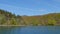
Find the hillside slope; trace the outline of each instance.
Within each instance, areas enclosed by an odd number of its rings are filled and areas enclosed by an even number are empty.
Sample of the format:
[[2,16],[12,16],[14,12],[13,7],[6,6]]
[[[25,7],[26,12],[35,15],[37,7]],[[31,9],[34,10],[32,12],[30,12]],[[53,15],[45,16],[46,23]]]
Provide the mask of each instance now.
[[52,14],[48,14],[39,16],[26,16],[22,18],[26,21],[26,23],[37,25],[60,25],[60,13],[50,13]]
[[60,13],[52,13],[44,15],[31,16],[23,16],[17,15],[16,17],[16,15],[9,12],[8,11],[0,10],[0,25],[45,25],[43,26],[50,25],[60,25]]
[[[25,23],[22,18],[22,17],[18,15],[16,17],[16,15],[9,12],[8,11],[0,10],[0,25],[23,25]],[[22,21],[24,22],[21,22]]]

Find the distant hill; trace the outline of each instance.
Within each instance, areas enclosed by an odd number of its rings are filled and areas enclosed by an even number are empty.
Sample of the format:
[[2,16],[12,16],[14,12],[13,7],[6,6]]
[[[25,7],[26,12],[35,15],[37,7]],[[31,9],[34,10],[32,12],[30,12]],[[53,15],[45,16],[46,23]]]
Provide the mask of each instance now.
[[31,16],[23,16],[17,15],[16,17],[16,15],[9,12],[8,11],[0,10],[0,25],[34,25],[34,26],[38,25],[42,25],[46,26],[49,25],[53,25],[51,26],[55,25],[58,26],[56,25],[60,25],[60,13],[52,13],[44,15]]
[[60,25],[60,13],[50,13],[52,14],[48,14],[39,16],[26,16],[22,18],[26,21],[26,23],[32,24],[33,23],[35,25],[39,25],[37,24],[42,25]]

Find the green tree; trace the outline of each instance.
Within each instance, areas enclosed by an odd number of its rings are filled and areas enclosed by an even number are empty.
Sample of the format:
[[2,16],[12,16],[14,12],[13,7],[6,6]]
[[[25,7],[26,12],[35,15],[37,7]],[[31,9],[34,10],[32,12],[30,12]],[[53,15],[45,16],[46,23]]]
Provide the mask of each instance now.
[[4,19],[2,19],[0,25],[1,23],[1,25],[6,23],[7,21]]
[[48,25],[56,25],[56,20],[54,19],[49,19],[48,22],[47,26]]
[[15,19],[13,17],[11,20],[11,25],[17,25],[17,23]]
[[36,26],[38,25],[38,21],[34,19],[33,18],[32,23],[35,27]]

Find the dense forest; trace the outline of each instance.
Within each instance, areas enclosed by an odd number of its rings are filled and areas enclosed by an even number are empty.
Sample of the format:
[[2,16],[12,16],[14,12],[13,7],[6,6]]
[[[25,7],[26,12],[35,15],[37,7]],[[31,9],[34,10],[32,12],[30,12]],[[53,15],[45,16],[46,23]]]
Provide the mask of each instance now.
[[60,13],[52,13],[44,15],[31,16],[22,16],[13,14],[10,12],[3,10],[0,9],[0,25],[21,25],[34,26],[41,26],[39,25],[45,26],[50,25],[55,26],[60,25]]

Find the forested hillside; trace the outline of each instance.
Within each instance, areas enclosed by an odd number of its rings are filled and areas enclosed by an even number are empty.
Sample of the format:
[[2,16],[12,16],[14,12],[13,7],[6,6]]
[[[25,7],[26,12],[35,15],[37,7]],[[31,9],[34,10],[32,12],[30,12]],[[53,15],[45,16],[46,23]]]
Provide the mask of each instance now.
[[[16,17],[16,15],[9,12],[8,11],[0,10],[0,25],[23,25],[24,23],[24,22],[21,16],[17,15]],[[22,23],[22,21],[23,21],[23,22]]]
[[23,16],[17,15],[17,16],[14,14],[13,14],[10,12],[3,10],[0,9],[0,25],[34,25],[32,26],[36,25],[34,26],[39,25],[44,25],[45,26],[50,25],[54,26],[52,25],[60,25],[60,13],[52,13],[44,15],[31,16]]

